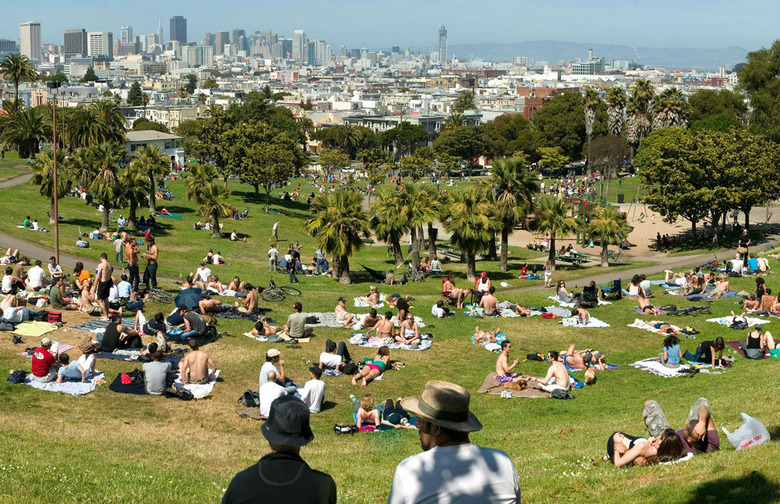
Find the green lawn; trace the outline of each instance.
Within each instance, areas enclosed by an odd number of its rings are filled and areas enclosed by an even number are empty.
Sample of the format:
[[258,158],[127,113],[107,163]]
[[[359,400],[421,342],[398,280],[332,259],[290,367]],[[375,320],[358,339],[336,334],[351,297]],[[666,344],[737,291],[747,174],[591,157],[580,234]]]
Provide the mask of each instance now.
[[[423,317],[434,337],[432,350],[425,352],[393,352],[390,357],[407,365],[367,387],[377,400],[420,394],[427,379],[443,379],[460,383],[472,392],[472,409],[486,427],[472,436],[473,442],[505,450],[517,466],[525,502],[623,502],[656,503],[730,502],[770,503],[780,499],[779,443],[736,452],[721,433],[721,450],[677,465],[618,469],[601,461],[608,435],[617,430],[643,435],[642,403],[657,398],[675,426],[681,426],[690,404],[701,395],[709,397],[715,412],[715,423],[733,430],[741,424],[740,411],[762,419],[773,435],[780,434],[777,361],[748,361],[739,357],[734,367],[719,375],[701,373],[691,378],[665,379],[628,367],[628,362],[657,355],[664,337],[625,326],[638,317],[633,300],[623,300],[591,310],[592,315],[612,325],[604,329],[565,328],[554,319],[468,319],[462,312],[447,320],[432,320],[429,307],[439,299],[440,283],[437,277],[424,282],[392,289],[415,297],[413,312]],[[105,384],[88,396],[77,398],[0,382],[0,456],[0,502],[50,503],[55,495],[58,502],[134,503],[139,502],[218,502],[231,477],[269,451],[256,421],[239,418],[234,412],[243,391],[255,388],[264,353],[271,346],[281,349],[290,377],[302,384],[307,376],[305,359],[315,362],[327,338],[346,340],[350,330],[318,328],[314,339],[298,349],[258,342],[240,335],[251,328],[250,322],[220,320],[218,328],[233,335],[205,347],[223,371],[210,399],[185,403],[156,397],[114,394]],[[338,485],[339,503],[382,502],[386,497],[396,463],[420,450],[418,435],[410,430],[340,437],[333,433],[333,424],[353,422],[349,393],[362,394],[345,377],[327,378],[326,408],[311,419],[316,438],[302,453],[311,466],[331,473]],[[575,391],[576,400],[512,399],[474,393],[495,364],[496,356],[469,342],[475,326],[505,331],[514,343],[514,357],[523,359],[527,353],[566,348],[570,343],[598,348],[621,369],[599,373],[597,384]],[[224,280],[236,273],[258,285],[267,284],[266,253],[271,225],[278,216],[262,214],[259,204],[247,201],[247,186],[231,185],[234,206],[251,209],[248,219],[224,225],[249,237],[247,244],[209,238],[209,232],[191,230],[197,216],[184,198],[165,203],[168,209],[185,219],[165,221],[166,229],[159,235],[161,272],[174,277],[193,270],[209,248],[221,251],[231,265],[216,268]],[[301,278],[304,311],[331,311],[340,295],[350,298],[367,292],[371,279],[358,275],[350,287],[325,277]],[[505,280],[511,287],[499,289],[498,298],[546,307],[551,291],[519,289],[540,283],[515,278],[524,260],[542,260],[528,250],[512,249],[510,274],[497,274],[497,263],[479,262],[497,283]],[[34,209],[40,219],[47,204],[32,185],[4,191],[0,207],[6,217],[4,230],[47,243],[52,235],[16,229],[14,225]],[[314,253],[314,242],[301,231],[305,205],[275,201],[271,208],[280,211],[282,247],[297,239],[303,244],[305,259]],[[78,227],[85,231],[99,223],[99,215],[79,200],[66,198],[60,213],[75,220],[62,226],[63,249],[72,252]],[[720,335],[732,341],[745,334],[705,321],[706,315],[668,321],[702,331],[695,341],[683,340],[684,349],[693,350],[699,341]],[[26,337],[23,345],[13,345],[7,335],[0,339],[0,372],[29,367],[29,361],[16,354],[37,341]],[[351,261],[354,271],[362,264],[377,269],[390,267],[384,246],[368,246]],[[68,313],[65,327],[52,335],[55,340],[74,344],[84,335],[66,328],[87,317]],[[100,360],[97,365],[109,381],[140,364]],[[279,303],[261,303],[273,310],[267,315],[282,323],[290,312],[291,299]],[[597,267],[558,270],[555,277],[575,278],[603,271]],[[714,301],[712,317],[739,308],[732,299]],[[543,376],[547,366],[538,362],[521,362],[520,372]],[[691,305],[657,290],[655,304]],[[349,346],[355,361],[374,354],[369,349]],[[460,272],[459,286],[466,286],[461,263],[448,263],[444,269]],[[112,247],[91,241],[90,258]],[[752,290],[752,279],[734,280],[732,288]],[[145,312],[170,311],[172,306],[151,305]],[[174,194],[183,195],[181,184],[171,185]],[[774,289],[780,287],[770,275],[767,283]],[[276,275],[277,282],[286,283],[286,275]]]
[[19,160],[17,152],[5,152],[5,158],[0,160],[0,181],[15,177],[29,172],[29,168],[26,163],[27,161],[23,159]]

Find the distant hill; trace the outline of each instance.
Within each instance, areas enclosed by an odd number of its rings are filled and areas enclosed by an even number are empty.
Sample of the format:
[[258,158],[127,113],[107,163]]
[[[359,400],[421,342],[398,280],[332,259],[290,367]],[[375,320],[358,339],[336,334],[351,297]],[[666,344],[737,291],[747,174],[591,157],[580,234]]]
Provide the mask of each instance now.
[[[637,60],[634,48],[626,45],[617,45],[578,43],[551,41],[528,41],[508,44],[487,43],[452,45],[448,48],[449,57],[453,55],[462,61],[468,60],[470,56],[488,61],[512,60],[515,56],[526,56],[535,61],[545,61],[554,64],[561,60],[567,61],[578,58],[586,60],[588,56],[588,49],[593,49],[595,56],[603,56],[608,63],[615,59]],[[691,69],[715,71],[723,64],[730,70],[736,63],[745,62],[748,50],[734,46],[721,49],[665,48],[637,47],[640,57],[639,63],[650,66],[656,66],[671,69]]]

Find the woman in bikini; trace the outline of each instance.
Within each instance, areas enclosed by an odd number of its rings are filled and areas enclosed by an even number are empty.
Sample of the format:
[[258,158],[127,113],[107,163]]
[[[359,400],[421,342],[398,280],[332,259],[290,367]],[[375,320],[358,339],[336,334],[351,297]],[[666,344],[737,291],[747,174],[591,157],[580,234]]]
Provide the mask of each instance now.
[[718,276],[718,281],[713,289],[710,293],[706,295],[707,298],[711,298],[714,296],[718,299],[724,294],[729,291],[730,285],[724,273]]
[[357,385],[357,379],[362,377],[362,387],[366,387],[368,382],[373,380],[385,372],[388,366],[390,353],[388,346],[383,346],[378,349],[378,352],[371,363],[366,363],[360,371],[360,372],[353,376],[352,385]]
[[383,339],[384,338],[389,338],[393,339],[395,328],[394,324],[392,320],[393,314],[391,311],[387,311],[385,315],[384,319],[380,319],[373,327],[366,332],[366,335],[370,335],[371,332],[375,330],[377,331],[377,338]]
[[485,342],[489,342],[494,343],[498,342],[497,336],[501,330],[497,327],[495,331],[481,331],[477,325],[475,328],[473,340],[476,343]]
[[419,345],[420,341],[419,330],[418,324],[415,322],[413,314],[407,312],[405,320],[401,323],[400,332],[395,338],[396,342],[407,345]]
[[81,300],[79,306],[79,311],[89,313],[95,310],[93,304],[95,300],[90,291],[91,289],[91,283],[89,279],[87,279],[82,282]]
[[666,429],[656,438],[644,438],[630,436],[620,432],[614,433],[607,442],[607,456],[604,460],[612,460],[615,466],[619,467],[630,464],[641,466],[651,465],[680,459],[685,455],[686,451],[681,439],[672,429]]
[[447,277],[442,280],[442,295],[446,296],[450,300],[456,303],[456,308],[463,308],[463,303],[468,292],[468,290],[456,288],[454,284],[455,273],[449,273]]

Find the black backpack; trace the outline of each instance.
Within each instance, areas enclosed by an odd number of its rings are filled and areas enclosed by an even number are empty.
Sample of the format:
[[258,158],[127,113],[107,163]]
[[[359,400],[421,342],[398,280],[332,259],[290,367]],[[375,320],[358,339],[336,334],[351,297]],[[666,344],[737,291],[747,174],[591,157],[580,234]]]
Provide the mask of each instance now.
[[246,390],[243,394],[238,401],[246,407],[252,408],[259,407],[259,392],[254,390]]
[[14,371],[8,376],[7,380],[12,383],[19,384],[25,383],[27,371],[20,369]]
[[211,325],[207,325],[206,328],[200,336],[201,337],[206,339],[210,339],[218,337],[218,333],[217,328]]
[[573,397],[568,390],[560,389],[555,389],[551,392],[551,396],[552,398],[561,399],[574,399],[574,395]]
[[188,390],[183,388],[182,389],[178,389],[170,387],[171,388],[166,388],[163,395],[167,398],[176,398],[187,401],[194,399],[194,395]]
[[346,363],[342,369],[342,373],[348,375],[353,375],[357,373],[358,369],[358,368],[357,364],[351,361],[347,363]]

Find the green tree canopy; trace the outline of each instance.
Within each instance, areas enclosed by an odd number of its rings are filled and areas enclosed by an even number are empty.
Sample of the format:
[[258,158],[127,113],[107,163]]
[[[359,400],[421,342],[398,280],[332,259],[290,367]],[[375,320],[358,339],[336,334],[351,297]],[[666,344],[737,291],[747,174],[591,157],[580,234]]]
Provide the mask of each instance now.
[[94,67],[90,66],[91,67],[88,67],[86,72],[84,76],[82,77],[81,82],[84,83],[90,82],[94,82],[98,80],[97,76],[94,70]]
[[184,76],[186,82],[184,86],[185,91],[189,94],[192,95],[197,88],[198,77],[194,74],[188,74]]
[[379,134],[379,143],[384,146],[394,145],[401,155],[405,155],[414,151],[416,146],[421,142],[427,140],[428,136],[424,128],[418,125],[414,125],[407,122],[402,122],[397,126]]
[[165,125],[149,120],[145,118],[141,117],[133,122],[132,131],[156,131],[166,133],[171,133]]
[[739,74],[740,88],[745,91],[749,99],[752,110],[750,125],[751,131],[769,136],[774,142],[780,142],[780,40],[776,40],[769,49],[765,48],[748,53],[748,59],[747,63]]
[[[557,146],[561,148],[563,153],[571,159],[580,159],[587,139],[585,124],[583,120],[584,114],[584,98],[579,93],[571,92],[565,92],[550,99],[536,114],[533,119],[533,123],[540,132],[542,139],[542,144],[546,146]],[[593,134],[599,136],[606,134],[607,108],[602,100],[596,107]]]
[[747,112],[747,107],[743,95],[739,93],[726,89],[717,90],[702,89],[691,95],[688,101],[690,108],[690,119],[691,123],[721,115],[722,114],[727,114],[738,120],[744,118]]
[[451,245],[465,255],[467,266],[467,278],[472,282],[476,277],[476,255],[481,252],[487,251],[490,244],[494,239],[494,230],[497,226],[497,218],[492,205],[485,189],[479,187],[467,186],[451,192],[448,206],[449,216],[444,228],[451,235],[450,240]]
[[477,108],[475,98],[473,93],[469,91],[462,91],[458,93],[457,98],[451,107],[452,110],[456,112],[462,113],[468,110],[473,110]]
[[627,237],[629,233],[629,226],[624,215],[619,212],[614,208],[609,207],[598,207],[593,212],[588,225],[587,232],[589,236],[598,238],[602,249],[601,256],[601,267],[608,267],[608,245],[619,245],[623,239]]
[[127,98],[127,103],[132,106],[141,106],[143,103],[143,91],[141,85],[137,80],[131,84],[130,90],[129,88]]
[[482,139],[479,128],[475,126],[466,126],[458,128],[443,131],[433,143],[433,147],[437,154],[446,154],[471,164],[478,156],[484,153],[485,149],[485,144]]

